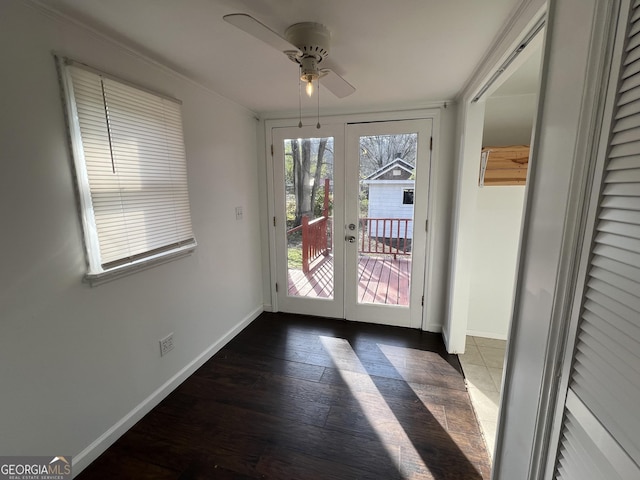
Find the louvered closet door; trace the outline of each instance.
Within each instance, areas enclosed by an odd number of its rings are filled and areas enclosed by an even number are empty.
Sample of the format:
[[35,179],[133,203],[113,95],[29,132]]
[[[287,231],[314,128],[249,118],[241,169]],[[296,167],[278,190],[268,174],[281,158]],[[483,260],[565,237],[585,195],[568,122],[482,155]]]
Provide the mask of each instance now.
[[[555,478],[583,480],[595,479],[640,479],[640,348],[640,0],[632,5],[622,63],[607,155],[604,163],[601,190],[594,230],[580,319],[575,339],[575,349],[555,474]],[[626,18],[628,11],[621,14]]]

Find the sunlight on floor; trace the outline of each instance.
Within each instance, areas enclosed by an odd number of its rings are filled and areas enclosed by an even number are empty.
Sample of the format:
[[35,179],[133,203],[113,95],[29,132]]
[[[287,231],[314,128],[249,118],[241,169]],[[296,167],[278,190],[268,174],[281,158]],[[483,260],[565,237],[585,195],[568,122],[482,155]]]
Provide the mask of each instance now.
[[[413,366],[419,369],[421,365],[428,364],[436,368],[443,374],[455,375],[459,375],[458,371],[437,353],[433,352],[381,344],[376,344],[385,356],[404,378],[406,382],[411,382],[413,378],[409,373],[408,368]],[[411,364],[406,363],[408,358]]]
[[465,353],[459,357],[465,376],[471,400],[480,424],[491,459],[494,454],[497,425],[506,341],[472,336],[467,336],[467,341]]
[[399,472],[403,474],[403,465],[401,458],[407,455],[419,462],[419,467],[427,472],[430,472],[409,438],[376,386],[347,340],[338,338],[319,336],[322,344],[333,360],[343,380],[350,390],[368,421],[379,437]]
[[[431,369],[436,369],[440,374],[457,376],[461,374],[437,353],[400,347],[378,344],[378,346],[385,356],[403,378],[409,387],[415,392],[417,397],[423,399],[424,396],[415,388],[416,383],[425,381],[424,376],[428,375],[421,366],[429,363]],[[445,430],[448,430],[446,415],[439,416],[433,412],[436,419]],[[422,400],[423,404],[427,410],[432,410],[433,406]],[[463,450],[465,445],[457,445]]]

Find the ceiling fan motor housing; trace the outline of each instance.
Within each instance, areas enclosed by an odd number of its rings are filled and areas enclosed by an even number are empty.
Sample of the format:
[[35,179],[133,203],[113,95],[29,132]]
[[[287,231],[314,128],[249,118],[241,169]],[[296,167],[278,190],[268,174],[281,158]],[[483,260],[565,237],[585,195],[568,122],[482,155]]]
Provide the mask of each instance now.
[[[302,22],[290,26],[285,33],[286,39],[300,50],[303,54],[298,60],[304,71],[305,66],[309,68],[315,68],[317,74],[317,64],[329,55],[329,45],[331,42],[331,34],[328,28],[319,23],[311,22]],[[305,61],[306,58],[310,58],[314,61]]]

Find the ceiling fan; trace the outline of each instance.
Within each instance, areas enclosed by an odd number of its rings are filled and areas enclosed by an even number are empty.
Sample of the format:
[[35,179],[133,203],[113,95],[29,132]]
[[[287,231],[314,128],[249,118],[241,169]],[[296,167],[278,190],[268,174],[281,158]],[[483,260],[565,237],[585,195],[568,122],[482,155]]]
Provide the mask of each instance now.
[[322,85],[339,98],[343,98],[355,92],[355,88],[342,77],[329,68],[326,61],[329,53],[330,41],[330,32],[324,25],[312,22],[297,23],[286,29],[284,37],[248,14],[231,14],[223,16],[224,20],[256,38],[281,51],[291,60],[300,66],[300,78],[306,85],[306,92],[310,97],[313,93],[313,83],[322,80]]

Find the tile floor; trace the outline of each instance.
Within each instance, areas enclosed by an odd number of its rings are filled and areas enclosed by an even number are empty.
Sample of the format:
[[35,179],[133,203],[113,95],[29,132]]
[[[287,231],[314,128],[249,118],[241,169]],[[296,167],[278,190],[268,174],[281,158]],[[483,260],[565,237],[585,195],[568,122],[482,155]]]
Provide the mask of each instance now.
[[506,341],[481,337],[467,336],[465,353],[459,357],[466,380],[469,393],[487,445],[490,456],[493,457],[497,423]]

